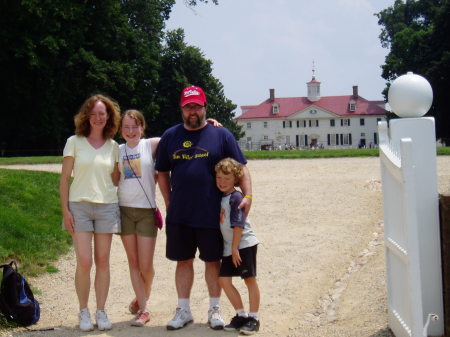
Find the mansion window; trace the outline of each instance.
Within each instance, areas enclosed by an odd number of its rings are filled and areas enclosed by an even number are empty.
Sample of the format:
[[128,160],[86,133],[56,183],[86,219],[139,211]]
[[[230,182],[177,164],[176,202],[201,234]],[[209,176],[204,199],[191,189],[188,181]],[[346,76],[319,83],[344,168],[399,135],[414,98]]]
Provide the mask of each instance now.
[[353,100],[352,99],[349,103],[349,111],[354,112],[356,109],[356,102]]
[[349,134],[328,134],[327,137],[327,141],[328,145],[352,145],[352,136],[349,132]]
[[266,128],[268,127],[268,122],[266,121],[263,123],[263,127]]
[[309,120],[309,127],[318,127],[319,125],[319,120]]
[[360,126],[364,126],[365,125],[365,121],[364,118],[360,118]]
[[272,113],[274,114],[278,114],[279,110],[279,105],[276,103],[272,105]]
[[340,142],[344,145],[351,145],[352,143],[351,138],[351,134],[341,134],[341,136],[342,142]]
[[247,124],[247,129],[251,129],[251,124],[249,121]]
[[286,127],[292,128],[292,121],[283,121],[283,128],[288,128]]
[[266,135],[264,136],[263,137],[264,140],[268,140],[268,136]]
[[332,146],[337,145],[338,139],[338,134],[328,134],[327,137],[327,144]]
[[303,146],[303,147],[308,145],[308,136],[306,135],[297,135],[299,143],[299,146]]
[[341,126],[350,126],[350,119],[341,119]]
[[335,125],[335,121],[336,120],[332,119],[330,121],[330,127],[334,127]]

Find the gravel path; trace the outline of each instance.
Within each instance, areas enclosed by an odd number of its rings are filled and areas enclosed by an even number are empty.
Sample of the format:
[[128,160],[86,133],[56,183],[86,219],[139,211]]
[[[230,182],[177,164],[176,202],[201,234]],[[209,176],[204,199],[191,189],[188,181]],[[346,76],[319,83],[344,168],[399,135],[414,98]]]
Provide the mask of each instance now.
[[[342,158],[335,159],[249,161],[248,165],[252,175],[255,197],[250,217],[257,236],[262,242],[258,251],[258,278],[261,290],[261,329],[258,335],[262,337],[276,336],[305,337],[339,336],[352,337],[392,337],[387,326],[387,317],[383,238],[383,218],[379,158]],[[168,332],[164,326],[172,316],[176,305],[176,295],[174,283],[174,264],[165,258],[165,235],[163,229],[158,237],[155,258],[156,275],[150,302],[151,322],[143,328],[130,327],[128,322],[132,317],[127,311],[127,306],[133,295],[129,279],[125,254],[119,238],[114,236],[111,260],[112,281],[106,310],[113,323],[112,331],[83,333],[76,328],[78,307],[73,283],[75,260],[72,252],[54,264],[61,272],[30,280],[42,293],[38,298],[41,302],[42,318],[34,328],[56,327],[52,332],[30,332],[19,329],[6,334],[10,336],[112,336],[120,337],[155,336],[229,337],[237,334],[211,330],[206,325],[208,302],[202,264],[197,261],[194,287],[190,298],[195,323],[179,331]],[[439,192],[450,192],[450,157],[442,157],[438,158]],[[229,320],[233,315],[232,308],[224,294],[221,303],[224,319]],[[60,165],[38,165],[31,168],[59,172]],[[238,278],[235,283],[246,300],[246,289]],[[95,299],[92,295],[90,302],[91,313],[95,308]],[[157,200],[162,206],[161,197],[158,190]]]

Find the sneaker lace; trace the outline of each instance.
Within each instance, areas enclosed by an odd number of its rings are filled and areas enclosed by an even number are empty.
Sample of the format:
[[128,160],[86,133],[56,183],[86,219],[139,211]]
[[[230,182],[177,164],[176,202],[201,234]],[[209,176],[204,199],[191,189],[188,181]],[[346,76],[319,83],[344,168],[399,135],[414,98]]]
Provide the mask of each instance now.
[[219,307],[215,306],[211,308],[210,314],[210,318],[211,320],[213,319],[220,320],[222,319],[220,314]]
[[97,319],[101,321],[106,321],[108,320],[106,312],[102,310],[98,310],[97,313]]
[[85,321],[90,320],[90,314],[88,310],[81,310],[79,316],[80,316],[80,320]]
[[176,307],[176,312],[174,317],[173,320],[174,321],[183,319],[183,309],[179,307],[177,309]]

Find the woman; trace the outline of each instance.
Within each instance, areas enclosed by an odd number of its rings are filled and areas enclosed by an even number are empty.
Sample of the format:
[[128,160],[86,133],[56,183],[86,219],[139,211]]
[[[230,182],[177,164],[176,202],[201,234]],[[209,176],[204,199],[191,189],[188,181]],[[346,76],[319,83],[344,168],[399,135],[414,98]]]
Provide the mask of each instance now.
[[[118,130],[120,115],[120,109],[117,103],[109,98],[98,94],[90,97],[84,102],[75,118],[75,135],[68,138],[63,154],[63,161],[60,185],[60,194],[64,227],[72,236],[76,258],[75,286],[80,308],[79,317],[79,326],[82,331],[90,331],[94,329],[88,307],[88,302],[90,287],[90,272],[93,260],[92,255],[92,242],[94,242],[94,260],[96,270],[94,284],[97,308],[95,318],[99,330],[109,330],[112,326],[104,310],[110,283],[110,272],[109,263],[112,234],[121,231],[117,191],[117,186],[119,178],[118,163],[118,144],[112,139]],[[74,178],[71,185],[70,181],[72,172]]]

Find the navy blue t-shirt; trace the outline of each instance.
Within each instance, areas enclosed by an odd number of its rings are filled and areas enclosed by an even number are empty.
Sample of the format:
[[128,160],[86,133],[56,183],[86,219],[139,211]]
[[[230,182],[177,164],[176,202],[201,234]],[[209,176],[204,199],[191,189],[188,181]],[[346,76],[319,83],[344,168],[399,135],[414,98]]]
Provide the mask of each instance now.
[[171,171],[171,198],[166,220],[168,224],[183,224],[194,227],[213,228],[219,228],[220,203],[222,194],[216,187],[214,166],[223,158],[230,157],[243,164],[247,162],[231,132],[223,127],[215,127],[209,124],[199,130],[193,131],[185,130],[183,123],[170,128],[164,132],[158,146],[155,170],[163,172]]

